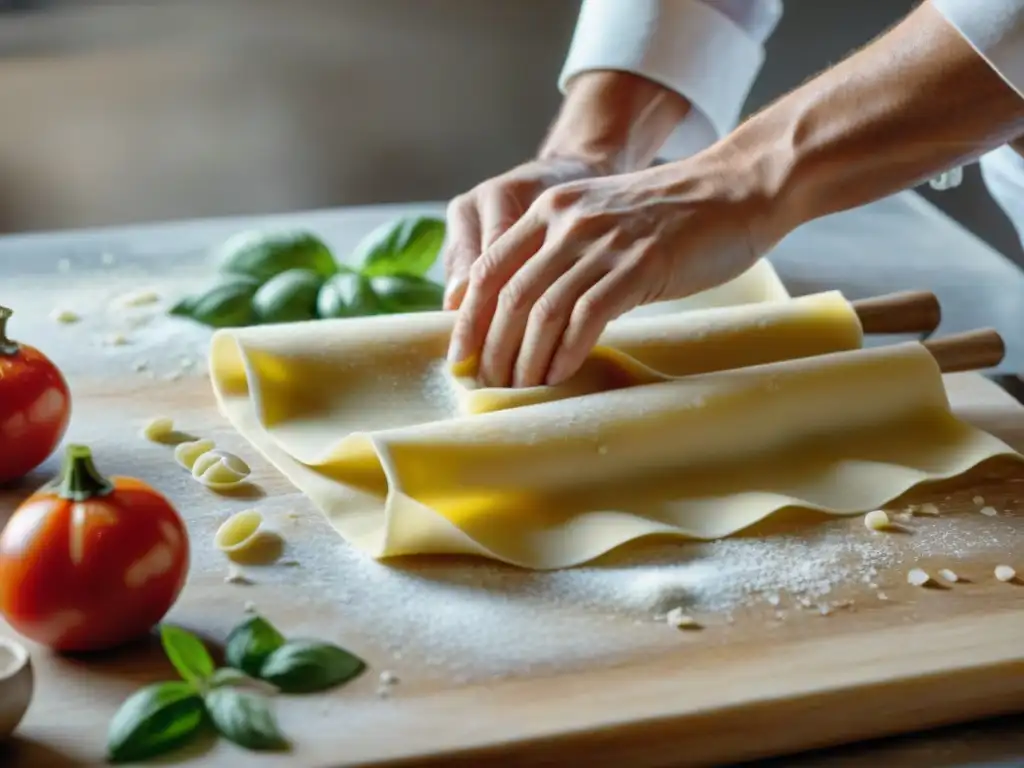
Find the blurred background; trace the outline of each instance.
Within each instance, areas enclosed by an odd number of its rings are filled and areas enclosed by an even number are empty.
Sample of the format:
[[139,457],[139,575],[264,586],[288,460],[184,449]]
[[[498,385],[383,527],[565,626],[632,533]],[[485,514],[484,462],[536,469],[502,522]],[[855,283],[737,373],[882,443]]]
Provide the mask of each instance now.
[[[0,0],[0,233],[242,214],[255,214],[370,203],[445,199],[532,154],[560,100],[555,83],[574,26],[579,0]],[[855,3],[786,0],[786,14],[769,47],[768,61],[746,107],[752,111],[885,29],[909,10],[917,0],[859,0]],[[971,167],[962,188],[939,194],[923,189],[927,197],[1002,252],[1024,265],[1018,240]]]

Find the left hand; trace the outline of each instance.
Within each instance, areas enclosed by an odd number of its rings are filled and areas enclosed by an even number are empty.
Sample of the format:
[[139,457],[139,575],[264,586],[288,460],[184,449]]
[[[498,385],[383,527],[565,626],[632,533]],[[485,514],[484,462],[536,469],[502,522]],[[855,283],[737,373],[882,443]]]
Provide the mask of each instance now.
[[491,387],[553,385],[563,382],[577,372],[609,321],[640,305],[687,296],[725,282],[747,270],[768,247],[761,233],[764,196],[737,171],[737,165],[700,154],[692,159],[635,173],[577,181],[554,187],[540,196],[520,219],[488,248],[471,268],[469,287],[453,332],[449,361],[459,363],[476,358],[478,379]]

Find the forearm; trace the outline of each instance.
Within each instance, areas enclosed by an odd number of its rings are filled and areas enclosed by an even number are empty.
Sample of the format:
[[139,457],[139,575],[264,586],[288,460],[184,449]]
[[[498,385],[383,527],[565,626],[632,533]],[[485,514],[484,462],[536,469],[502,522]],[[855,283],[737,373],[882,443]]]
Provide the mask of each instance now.
[[720,153],[746,172],[765,202],[765,231],[761,234],[767,246],[806,221],[863,204],[924,181],[944,169],[969,161],[1024,132],[1024,101],[929,3],[924,3],[896,27],[870,45],[783,98],[746,122],[710,151]]
[[616,173],[642,169],[649,165],[664,142],[688,111],[689,105],[682,96],[649,80],[630,73],[606,70],[582,73],[572,81],[559,112],[539,152],[541,158],[569,158],[582,160],[598,168],[605,173]]

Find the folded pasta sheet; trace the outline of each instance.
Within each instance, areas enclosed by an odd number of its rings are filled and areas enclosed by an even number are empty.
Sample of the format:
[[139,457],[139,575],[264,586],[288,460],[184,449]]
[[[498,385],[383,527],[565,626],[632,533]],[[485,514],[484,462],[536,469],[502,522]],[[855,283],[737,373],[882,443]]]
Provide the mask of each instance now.
[[711,539],[735,533],[783,507],[794,505],[846,515],[878,507],[922,481],[956,476],[991,456],[1014,453],[1002,442],[960,421],[950,411],[937,364],[918,342],[863,350],[857,316],[838,293],[798,299],[618,321],[610,325],[580,376],[562,387],[520,391],[473,389],[470,381],[452,377],[443,359],[454,318],[447,312],[218,331],[211,346],[211,369],[218,402],[234,426],[322,510],[340,534],[375,557],[428,553],[471,553],[531,568],[559,568],[585,562],[629,541],[656,533]]

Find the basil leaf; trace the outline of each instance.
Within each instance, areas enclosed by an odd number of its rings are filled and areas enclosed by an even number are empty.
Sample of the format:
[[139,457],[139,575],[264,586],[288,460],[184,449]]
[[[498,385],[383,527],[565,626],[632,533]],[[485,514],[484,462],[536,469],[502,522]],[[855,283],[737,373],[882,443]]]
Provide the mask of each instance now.
[[416,277],[423,277],[435,262],[445,238],[445,220],[433,217],[417,216],[402,218],[379,227],[364,238],[356,247],[354,255],[363,275],[370,277],[388,275],[410,275]]
[[148,686],[136,692],[125,701],[115,715],[109,727],[107,742],[108,759],[112,762],[140,761],[180,746],[197,731],[203,720],[203,702],[193,687],[186,682],[166,682]]
[[357,656],[333,644],[314,640],[294,640],[288,642],[271,654],[263,664],[260,674],[262,679],[272,683],[285,693],[305,693],[326,690],[351,680],[365,670],[366,664]]
[[215,728],[221,735],[240,746],[252,750],[278,750],[287,748],[289,744],[280,731],[268,701],[257,694],[239,691],[228,688],[218,688],[209,692],[205,697],[206,710]]
[[241,624],[231,631],[226,642],[225,659],[229,665],[254,677],[259,676],[261,668],[267,657],[285,643],[285,638],[277,629],[262,617],[254,616]]
[[424,278],[408,276],[382,276],[371,278],[370,282],[383,310],[388,313],[403,313],[441,310],[443,303],[444,287]]
[[307,269],[289,269],[270,279],[257,290],[253,298],[252,305],[259,319],[266,323],[296,322],[316,318],[317,298],[323,278],[315,272]]
[[166,624],[161,626],[161,639],[164,650],[168,658],[184,680],[196,686],[213,674],[215,667],[213,660],[202,642],[192,634],[178,627]]
[[231,667],[224,667],[216,670],[214,674],[209,678],[208,683],[210,688],[239,685],[244,685],[263,682],[254,679],[239,669]]
[[247,231],[234,235],[222,244],[214,256],[220,272],[251,276],[263,282],[289,269],[298,268],[307,269],[325,278],[334,274],[339,270],[330,250],[323,241],[311,233],[299,230],[285,230],[276,232],[258,231]]
[[252,303],[259,286],[258,282],[249,278],[243,278],[223,281],[211,287],[203,293],[183,298],[169,310],[170,314],[189,318],[201,324],[216,328],[231,327],[243,327],[255,323],[256,317]]
[[378,314],[380,310],[380,303],[368,279],[356,273],[342,273],[331,278],[321,287],[317,299],[317,315],[321,318],[338,318],[364,316]]

